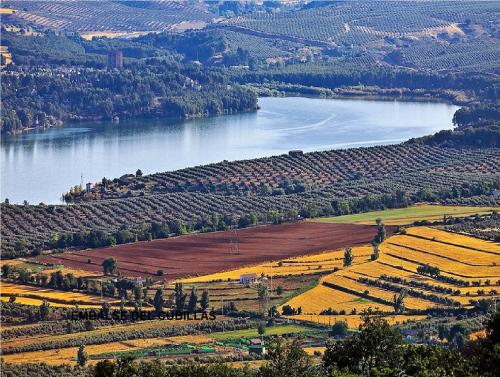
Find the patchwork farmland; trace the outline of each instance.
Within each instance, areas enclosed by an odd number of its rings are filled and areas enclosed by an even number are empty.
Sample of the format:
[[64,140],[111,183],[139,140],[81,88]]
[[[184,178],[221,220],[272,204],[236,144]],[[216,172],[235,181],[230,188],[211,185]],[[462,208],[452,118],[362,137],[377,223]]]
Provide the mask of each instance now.
[[127,276],[156,276],[159,270],[163,271],[165,281],[197,275],[208,274],[255,264],[261,262],[303,255],[355,245],[365,244],[371,241],[375,233],[375,227],[366,225],[322,224],[302,222],[298,223],[256,227],[232,231],[198,234],[148,242],[142,242],[101,249],[97,249],[42,256],[37,259],[46,263],[63,264],[68,267],[97,272],[102,271],[102,261],[107,257],[116,257],[121,274]]
[[[155,268],[165,268],[167,283],[157,276],[155,284],[144,289],[144,301],[150,303],[160,286],[168,308],[175,300],[175,283],[182,283],[185,291],[209,292],[211,309],[221,313],[233,311],[257,313],[276,306],[278,325],[266,328],[266,337],[286,334],[303,338],[305,349],[310,344],[320,344],[314,349],[320,349],[327,336],[327,329],[338,321],[345,321],[352,330],[360,325],[363,311],[374,310],[384,317],[390,324],[408,326],[413,322],[429,319],[429,310],[471,308],[477,300],[499,298],[500,272],[500,246],[496,243],[428,227],[411,227],[390,236],[379,246],[379,259],[372,260],[373,247],[369,245],[375,233],[375,226],[303,222],[292,224],[256,227],[238,231],[238,255],[232,246],[233,232],[216,232],[95,250],[43,256],[37,259],[59,263],[63,271],[90,271],[89,277],[99,277],[97,270],[101,268],[97,258],[112,255],[118,258],[121,273],[138,273],[139,269],[119,260],[124,257],[144,266],[147,262],[122,253],[122,248],[143,247],[141,254],[157,259]],[[141,358],[157,356],[167,359],[203,354],[231,359],[248,357],[248,347],[243,343],[258,335],[255,326],[244,320],[233,322],[221,314],[213,323],[194,325],[186,321],[175,321],[171,324],[160,321],[148,321],[131,324],[101,324],[98,329],[70,334],[59,331],[48,337],[20,325],[3,328],[5,361],[15,363],[44,361],[54,365],[74,364],[79,344],[85,343],[92,365],[99,360],[130,355]],[[13,282],[2,282],[2,301],[8,301],[10,296],[16,296],[16,303],[37,307],[42,300],[48,300],[55,309],[66,310],[77,303],[80,308],[97,308],[101,303],[98,295],[29,286]],[[403,311],[397,311],[393,300],[403,289],[406,293]],[[351,266],[344,266],[344,247],[352,247],[353,260]],[[17,260],[12,266],[37,266],[37,262]],[[190,263],[199,271],[201,266],[208,274],[197,276],[187,267]],[[259,296],[259,287],[265,285],[269,291],[264,303]],[[23,333],[32,331],[34,335],[17,338],[11,336],[17,331]],[[188,246],[197,252],[197,261],[186,251]],[[289,320],[307,326],[283,325],[283,320]],[[251,281],[241,282],[242,274],[255,276]],[[114,308],[119,304],[116,299],[104,298]],[[219,264],[218,268],[209,265],[212,258]],[[284,313],[286,308],[296,310],[296,314]],[[146,304],[143,310],[153,310],[151,304]],[[216,258],[227,260],[223,267]],[[167,268],[175,262],[179,269]],[[53,265],[46,265],[47,271],[53,271]],[[155,269],[149,268],[149,275],[153,277]],[[268,244],[278,245],[270,250]]]
[[[148,338],[88,345],[86,348],[92,364],[102,359],[116,357],[125,354],[138,354],[145,351],[151,351],[153,356],[166,351],[170,348],[172,356],[182,356],[191,353],[191,349],[206,350],[210,354],[216,353],[220,356],[242,355],[246,348],[242,343],[241,348],[237,347],[239,340],[258,337],[257,329],[244,329],[223,332],[215,332],[207,334],[180,336],[174,336],[166,338]],[[32,362],[46,362],[53,365],[72,364],[76,363],[75,356],[79,347],[66,347],[59,349],[56,354],[51,350],[24,352],[3,355],[5,362],[22,363],[28,360]],[[268,335],[304,334],[315,330],[303,326],[293,325],[283,325],[271,328]],[[14,340],[6,342],[5,347],[21,347],[25,343]],[[163,353],[163,357],[170,356]]]
[[[295,308],[300,308],[303,315],[311,315],[312,320],[321,322],[320,314],[356,314],[370,307],[385,313],[394,313],[394,297],[403,290],[407,293],[404,301],[406,310],[417,311],[444,308],[471,307],[471,301],[499,297],[500,275],[500,246],[496,243],[481,240],[426,227],[412,227],[402,233],[389,238],[380,246],[380,256],[377,260],[354,264],[322,278],[316,287],[290,300],[285,304]],[[357,248],[353,248],[355,256]]]

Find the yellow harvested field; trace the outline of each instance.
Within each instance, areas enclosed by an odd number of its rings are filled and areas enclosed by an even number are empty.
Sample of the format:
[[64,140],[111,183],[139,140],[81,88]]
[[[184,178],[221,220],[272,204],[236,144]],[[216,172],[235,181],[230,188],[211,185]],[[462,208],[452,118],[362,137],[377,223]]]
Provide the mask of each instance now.
[[[87,345],[85,348],[89,356],[110,352],[117,352],[128,351],[171,344],[210,344],[214,342],[209,336],[201,335],[188,335],[186,336],[177,336],[165,338],[155,338],[139,339],[107,343],[96,345]],[[5,355],[4,361],[14,363],[38,363],[45,362],[52,365],[60,365],[65,363],[70,364],[76,364],[74,358],[78,351],[78,347],[69,347],[55,350],[37,351]],[[91,362],[97,362],[97,360],[91,360]]]
[[366,299],[337,290],[333,289],[322,284],[323,278],[318,285],[310,290],[293,298],[285,304],[296,309],[301,306],[303,314],[318,314],[322,311],[331,308],[338,311],[345,310],[349,314],[354,307],[358,312],[369,308],[376,309],[386,312],[392,311],[392,307],[374,302]]
[[[45,335],[32,337],[18,338],[6,340],[2,340],[2,348],[5,349],[11,347],[19,347],[31,344],[36,344],[45,343],[49,339],[54,342],[62,342],[71,339],[77,339],[107,334],[120,333],[124,331],[138,331],[151,329],[175,327],[180,326],[193,325],[193,320],[149,320],[144,322],[127,323],[110,326],[105,326],[89,331],[68,334],[54,335]],[[228,319],[228,317],[222,316],[217,316],[218,321]]]
[[[3,356],[4,362],[11,363],[46,363],[50,365],[58,365],[76,363],[73,359],[76,355],[78,351],[78,347],[73,347],[69,348],[65,348],[53,350],[43,351],[38,351],[21,353],[17,353]],[[85,350],[88,350],[87,346]]]
[[60,269],[47,269],[43,271],[43,273],[49,275],[54,272],[60,271],[61,270],[64,275],[70,273],[74,275],[74,277],[97,277],[104,276],[102,275],[104,274],[95,272],[76,269],[68,268],[64,267],[62,270]]
[[[258,276],[262,274],[272,276],[278,276],[316,274],[331,271],[336,267],[341,268],[343,257],[343,249],[339,250],[329,251],[318,254],[292,258],[260,264],[223,272],[180,280],[181,282],[188,283],[208,282],[219,280],[238,280],[241,274],[254,273]],[[368,246],[363,246],[352,249],[355,257],[354,264],[363,263],[369,260],[369,257],[372,252],[372,248]]]
[[[411,289],[415,294],[407,295],[404,301],[406,309],[426,309],[445,305],[440,298],[449,298],[458,302],[463,306],[470,306],[471,299],[499,297],[497,283],[500,279],[500,246],[493,243],[426,227],[407,228],[407,235],[395,235],[386,240],[380,247],[380,258],[375,261],[363,261],[323,277],[317,286],[289,300],[285,305],[289,305],[296,309],[301,306],[303,315],[316,315],[330,308],[338,312],[344,309],[348,315],[354,309],[359,313],[369,307],[373,309],[377,307],[383,312],[394,312],[392,302],[396,290],[404,288]],[[440,268],[441,276],[454,278],[470,283],[470,287],[465,287],[417,273],[417,268],[425,264]],[[360,277],[380,281],[382,275],[394,278],[401,278],[406,281],[399,283],[391,282],[393,288],[385,289],[366,282],[359,281]],[[457,294],[445,293],[439,290],[441,286],[460,292]],[[424,287],[408,284],[412,282],[428,284]],[[353,248],[355,255],[361,253],[357,248]],[[476,283],[480,280],[480,286],[473,286],[472,282]],[[323,322],[329,316],[319,316]],[[424,295],[416,297],[417,292]]]
[[1,260],[0,262],[0,266],[5,265],[15,266],[26,262],[22,259],[10,259],[8,260]]
[[[413,249],[416,251],[424,252],[428,254],[429,258],[433,258],[438,261],[444,259],[460,262],[460,263],[471,264],[479,266],[493,266],[495,261],[495,255],[489,252],[485,252],[474,250],[464,247],[456,246],[419,238],[403,235],[397,235],[392,237],[387,244],[397,246],[402,245],[403,249],[409,252]],[[421,254],[421,258],[425,256]]]
[[425,227],[413,227],[407,229],[407,234],[414,235],[437,241],[446,242],[465,246],[476,249],[494,253],[500,255],[500,245],[497,243],[483,240],[459,234],[444,231],[433,228]]
[[308,355],[313,356],[315,352],[320,352],[322,356],[323,355],[326,349],[326,347],[304,347],[303,349]]
[[[464,268],[460,268],[458,263],[448,265],[446,269],[439,266],[441,271],[441,275],[460,279],[466,281],[472,282],[473,281],[491,279],[489,280],[495,281],[500,278],[500,276],[490,274],[488,270],[486,271],[490,277],[486,277],[485,273],[479,273],[473,269],[477,267]],[[416,274],[416,268],[425,262],[419,263],[417,259],[411,260],[403,260],[400,255],[399,255],[392,250],[387,250],[384,246],[381,248],[383,253],[380,259],[380,263],[382,263],[406,269]],[[390,254],[383,254],[385,250]],[[438,285],[440,282],[436,282]]]
[[383,250],[386,254],[402,261],[413,263],[417,266],[423,264],[428,264],[440,268],[441,271],[464,278],[500,278],[500,262],[493,266],[494,261],[500,259],[490,254],[490,260],[492,261],[489,266],[476,266],[469,264],[465,264],[461,262],[450,260],[454,255],[450,253],[441,253],[442,256],[438,256],[393,245],[389,243],[384,245]]
[[[67,292],[59,291],[47,288],[43,288],[35,286],[30,286],[6,282],[1,282],[0,287],[0,291],[2,298],[7,298],[12,295],[17,297],[16,301],[22,299],[20,298],[27,299],[46,300],[53,303],[55,307],[57,303],[72,306],[76,304],[81,305],[100,305],[101,301],[100,297],[82,293],[69,291]],[[110,302],[114,300],[108,298],[104,298],[104,301]]]
[[[383,263],[387,257],[383,252],[383,248],[381,248],[382,253],[381,254],[379,260],[361,265],[358,266],[354,272],[355,273],[360,276],[375,278],[380,276],[384,274],[389,276],[410,277],[408,276],[416,277],[421,276],[416,274],[416,272],[408,272],[404,270],[399,269],[394,265],[387,265]],[[413,268],[413,265],[409,266]]]
[[[35,299],[23,297],[17,297],[15,302],[19,304],[34,306],[40,306],[43,302],[45,300],[39,299]],[[54,307],[69,308],[74,308],[77,306],[74,304],[70,304],[54,303],[49,301],[50,305]],[[98,308],[101,306],[99,305],[78,305],[78,307],[82,309],[87,309]],[[7,302],[9,301],[9,297],[0,297],[1,302]]]
[[[8,355],[8,357],[4,359],[6,362],[19,363],[24,363],[28,362],[33,363],[40,363],[45,362],[52,365],[69,364],[76,364],[76,361],[73,359],[76,355],[78,351],[78,347],[71,347],[67,348],[62,348],[54,350],[28,352],[24,353],[19,353]],[[99,345],[87,345],[85,348],[89,356],[95,355],[107,352],[115,352],[128,351],[153,346],[159,346],[171,343],[165,338],[155,338],[153,339],[146,339],[140,340],[143,344],[142,346],[138,346],[133,342],[139,342],[134,340],[119,342],[107,343]]]
[[[380,298],[389,302],[393,301],[394,292],[373,286],[367,286],[355,280],[350,279],[341,275],[329,275],[323,280],[328,283],[328,282],[362,293],[366,290],[369,292],[367,296]],[[408,309],[424,309],[430,307],[437,306],[437,305],[429,301],[409,296],[405,300],[405,304]],[[345,269],[345,275],[349,275],[349,270]]]

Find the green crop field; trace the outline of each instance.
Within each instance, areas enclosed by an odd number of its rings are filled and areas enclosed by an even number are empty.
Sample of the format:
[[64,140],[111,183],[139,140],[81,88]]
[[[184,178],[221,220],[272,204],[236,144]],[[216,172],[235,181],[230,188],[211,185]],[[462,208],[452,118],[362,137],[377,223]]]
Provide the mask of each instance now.
[[402,225],[411,224],[416,221],[423,221],[421,220],[434,221],[441,220],[444,215],[458,217],[463,217],[478,214],[487,214],[495,209],[491,207],[450,206],[434,205],[417,205],[410,207],[404,208],[383,210],[343,216],[319,218],[311,220],[315,222],[340,223],[371,224],[375,222],[377,218],[382,219],[386,225]]
[[[224,332],[221,332],[210,334],[210,337],[217,340],[225,339],[246,338],[253,338],[259,336],[257,329],[243,329],[245,330],[240,330]],[[266,328],[265,335],[278,335],[291,334],[302,333],[311,330],[308,328],[303,326],[293,325],[286,325],[282,326],[278,326],[270,327]]]

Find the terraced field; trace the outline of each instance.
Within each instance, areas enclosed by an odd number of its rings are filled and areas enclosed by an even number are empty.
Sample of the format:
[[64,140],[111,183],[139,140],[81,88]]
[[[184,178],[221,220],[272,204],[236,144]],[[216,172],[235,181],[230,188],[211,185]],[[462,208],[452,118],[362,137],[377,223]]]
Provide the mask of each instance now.
[[[414,227],[406,230],[406,234],[396,235],[387,239],[381,246],[379,260],[355,264],[323,277],[316,287],[289,300],[286,304],[296,308],[301,307],[303,315],[317,315],[329,309],[337,312],[344,311],[348,314],[354,311],[359,312],[369,307],[388,313],[394,313],[393,296],[404,288],[408,293],[404,301],[407,310],[420,310],[438,307],[462,306],[467,307],[471,306],[470,300],[483,298],[500,297],[500,246],[496,243],[485,241],[462,235],[458,235],[427,227]],[[423,265],[428,265],[439,270],[437,274],[422,272]]]
[[[206,289],[215,294],[217,303],[234,301],[238,307],[255,310],[259,307],[255,288],[238,284],[239,276],[249,273],[274,279],[273,286],[287,287],[287,278],[295,277],[299,278],[310,277],[309,283],[304,282],[302,286],[313,283],[316,279],[320,279],[317,286],[286,301],[280,300],[298,293],[301,285],[293,285],[284,295],[273,297],[271,303],[301,308],[304,315],[316,315],[329,309],[338,312],[343,311],[347,314],[357,313],[370,308],[389,314],[394,312],[393,301],[394,294],[405,288],[411,291],[405,299],[405,307],[409,310],[423,310],[435,307],[458,306],[470,307],[470,300],[500,296],[500,246],[494,243],[427,227],[414,227],[406,229],[406,234],[393,235],[380,246],[381,256],[377,261],[371,261],[370,257],[373,250],[371,246],[359,246],[353,248],[354,261],[352,266],[343,269],[343,249],[300,257],[279,260],[213,274],[179,280],[189,286],[194,285],[201,289]],[[440,277],[433,277],[416,272],[418,268],[426,264],[440,269]]]

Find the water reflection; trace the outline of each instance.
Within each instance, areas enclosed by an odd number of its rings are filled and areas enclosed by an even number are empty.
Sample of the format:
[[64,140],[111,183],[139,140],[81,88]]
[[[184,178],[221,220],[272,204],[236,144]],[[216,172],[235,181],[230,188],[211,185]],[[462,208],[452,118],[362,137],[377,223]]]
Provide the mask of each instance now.
[[176,169],[224,160],[246,159],[285,153],[292,148],[308,151],[347,147],[366,146],[393,143],[451,128],[452,116],[457,107],[445,104],[414,102],[339,100],[300,98],[262,98],[259,102],[262,109],[258,112],[182,122],[163,119],[151,119],[129,120],[114,124],[110,122],[96,122],[68,125],[64,127],[27,133],[3,138],[1,145],[1,198],[18,203],[25,199],[32,203],[58,203],[62,192],[67,191],[70,186],[80,183],[82,174],[84,182],[95,182],[104,176],[112,178],[141,169],[146,173]]

